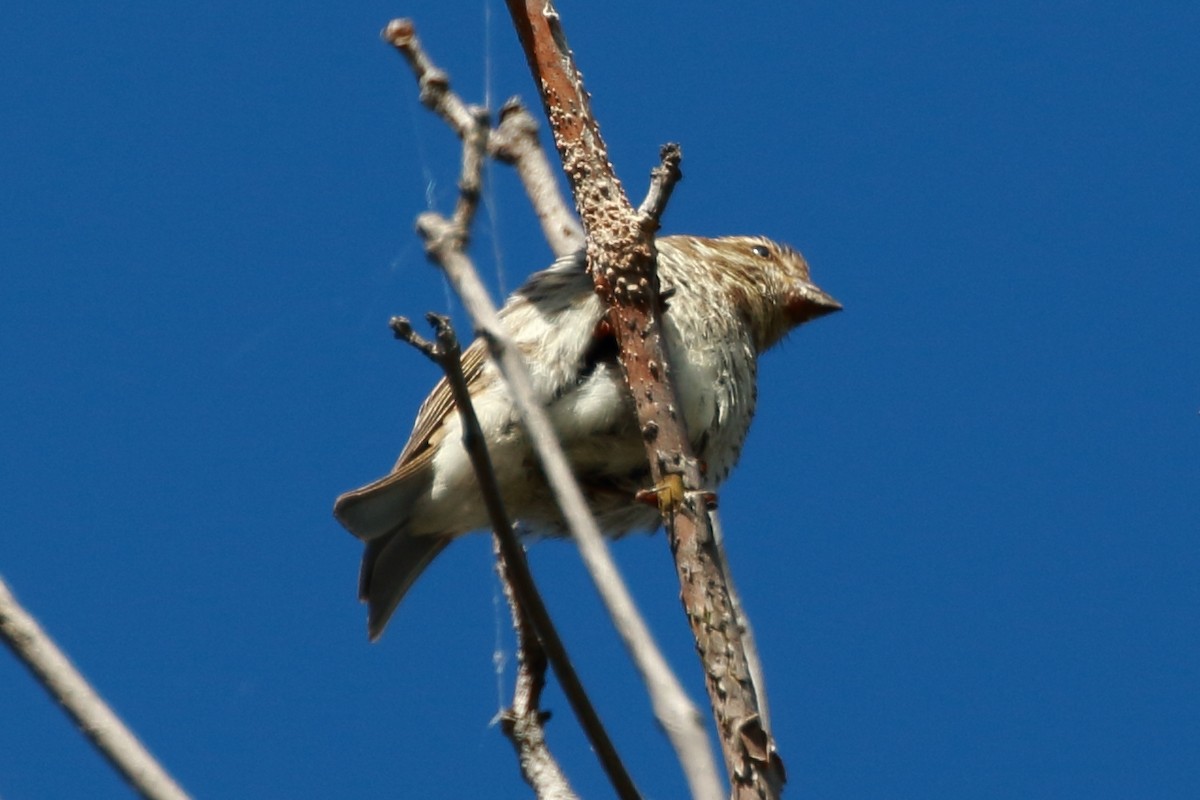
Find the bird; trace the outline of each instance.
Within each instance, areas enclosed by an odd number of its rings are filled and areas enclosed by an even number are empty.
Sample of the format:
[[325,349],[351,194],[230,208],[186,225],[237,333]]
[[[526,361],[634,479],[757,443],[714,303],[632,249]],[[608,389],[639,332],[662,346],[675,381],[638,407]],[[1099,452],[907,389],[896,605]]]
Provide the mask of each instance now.
[[[757,397],[757,358],[801,324],[840,310],[842,305],[812,282],[808,264],[798,251],[762,236],[705,237],[678,235],[657,238],[657,273],[663,298],[662,331],[687,432],[707,482],[715,489],[728,475],[738,459],[754,413]],[[660,510],[637,496],[650,483],[650,470],[631,395],[619,364],[617,344],[587,268],[582,250],[529,277],[507,300],[499,316],[529,366],[535,396],[542,403],[599,526],[609,537],[658,528]],[[377,640],[406,593],[434,558],[457,537],[488,526],[488,518],[462,438],[462,425],[444,377],[420,407],[410,438],[389,474],[336,498],[335,519],[365,544],[359,579],[359,599],[368,605],[368,638]],[[566,528],[508,393],[480,338],[462,352],[461,363],[507,511],[528,530],[563,536]]]

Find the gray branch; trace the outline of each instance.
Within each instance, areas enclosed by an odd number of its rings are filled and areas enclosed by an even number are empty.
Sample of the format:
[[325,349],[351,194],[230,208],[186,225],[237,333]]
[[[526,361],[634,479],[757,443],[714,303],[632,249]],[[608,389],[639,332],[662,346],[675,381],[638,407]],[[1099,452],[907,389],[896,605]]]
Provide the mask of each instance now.
[[[618,794],[623,800],[637,800],[640,796],[600,720],[575,671],[532,577],[521,545],[509,521],[486,444],[461,367],[461,350],[448,317],[432,313],[426,315],[436,333],[436,342],[429,342],[414,331],[409,320],[398,316],[389,323],[397,338],[409,343],[442,368],[463,424],[463,443],[469,455],[489,517],[500,558],[500,572],[513,613],[519,641],[536,650],[530,664],[540,663],[543,672],[548,655],[566,696]],[[522,652],[522,670],[519,674],[513,710],[507,715],[514,723],[504,729],[517,748],[522,769],[528,781],[543,798],[540,786],[544,780],[553,790],[545,796],[560,797],[556,774],[562,775],[545,742],[537,700],[540,695],[540,678],[524,669],[526,660]],[[538,636],[529,644],[531,631]]]
[[[485,147],[488,156],[514,167],[537,216],[547,242],[557,257],[573,253],[585,246],[583,229],[563,196],[553,169],[538,139],[538,123],[519,100],[511,97],[500,109],[498,126],[486,132]],[[435,65],[417,38],[412,19],[396,19],[387,25],[381,36],[405,57],[418,83],[421,102],[444,120],[461,140],[475,130],[476,113],[452,90],[447,73]]]
[[76,723],[97,749],[141,796],[150,800],[187,800],[188,795],[158,763],[132,732],[117,716],[32,617],[21,606],[0,578],[0,636],[51,696]]

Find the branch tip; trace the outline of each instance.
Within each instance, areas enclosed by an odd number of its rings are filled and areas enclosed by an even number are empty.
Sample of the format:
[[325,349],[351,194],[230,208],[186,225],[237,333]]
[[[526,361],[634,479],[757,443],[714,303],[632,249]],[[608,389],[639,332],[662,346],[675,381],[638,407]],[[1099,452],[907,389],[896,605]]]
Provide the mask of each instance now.
[[397,18],[389,22],[381,32],[381,38],[398,49],[402,49],[408,46],[415,37],[415,26],[412,20],[408,18]]
[[638,210],[639,219],[642,226],[653,232],[660,228],[660,221],[675,186],[683,177],[680,165],[682,158],[682,147],[677,143],[671,142],[663,145],[660,149],[660,164],[651,169],[651,180],[647,195]]

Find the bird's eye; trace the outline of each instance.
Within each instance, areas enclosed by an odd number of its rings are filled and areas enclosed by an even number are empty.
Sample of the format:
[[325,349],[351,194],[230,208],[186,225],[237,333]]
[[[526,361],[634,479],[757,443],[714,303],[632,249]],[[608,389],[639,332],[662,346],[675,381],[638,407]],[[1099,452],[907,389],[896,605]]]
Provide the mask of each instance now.
[[756,245],[751,248],[752,253],[759,257],[767,258],[770,254],[770,251],[766,246],[762,245]]

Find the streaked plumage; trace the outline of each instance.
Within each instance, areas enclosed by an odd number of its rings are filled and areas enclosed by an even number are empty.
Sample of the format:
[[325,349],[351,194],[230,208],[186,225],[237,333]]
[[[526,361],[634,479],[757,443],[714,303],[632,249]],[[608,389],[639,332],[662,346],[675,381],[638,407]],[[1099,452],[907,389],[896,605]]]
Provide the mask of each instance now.
[[[662,322],[689,435],[713,488],[726,478],[738,457],[756,406],[756,358],[798,324],[840,309],[840,305],[810,282],[807,262],[794,250],[761,237],[704,238],[674,235],[658,239],[658,275],[668,303]],[[658,510],[633,499],[649,482],[649,471],[632,401],[624,381],[611,334],[603,335],[604,309],[578,253],[534,275],[506,303],[500,314],[529,364],[535,390],[544,403],[601,529],[614,535],[658,526]],[[360,598],[369,604],[369,636],[376,639],[405,593],[428,563],[457,535],[488,526],[486,515],[462,441],[459,417],[444,379],[421,406],[411,437],[390,474],[338,498],[334,516],[366,544],[360,577]],[[561,534],[563,525],[511,402],[481,340],[476,340],[463,354],[462,363],[508,512],[531,528]]]

